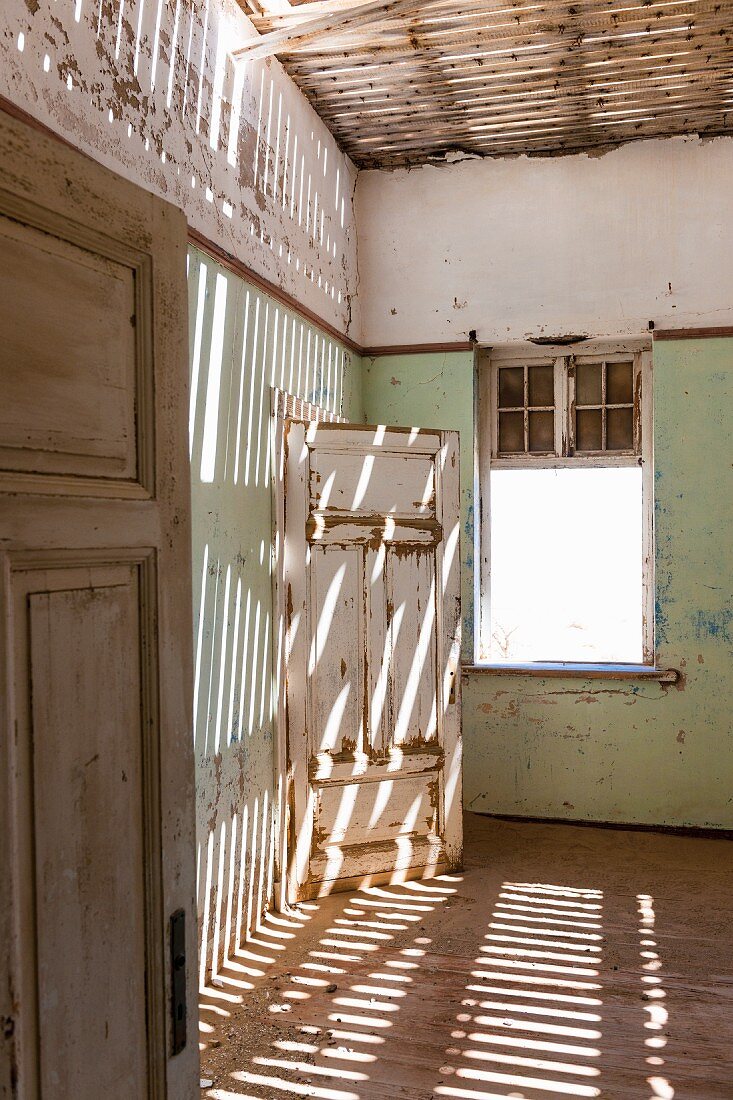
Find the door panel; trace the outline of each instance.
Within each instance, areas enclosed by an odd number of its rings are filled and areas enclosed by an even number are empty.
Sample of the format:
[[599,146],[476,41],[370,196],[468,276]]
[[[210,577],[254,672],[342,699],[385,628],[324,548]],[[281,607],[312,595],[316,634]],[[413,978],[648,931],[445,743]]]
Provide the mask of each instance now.
[[[0,326],[6,342],[5,355],[13,367],[4,380],[4,397],[0,414],[3,466],[11,469],[65,473],[101,472],[108,476],[134,477],[136,471],[135,436],[135,269],[55,234],[3,217],[0,221],[0,249],[4,258],[0,271]],[[24,203],[15,213],[31,216],[43,213]]]
[[284,580],[288,590],[286,726],[296,858],[290,861],[288,893],[291,898],[312,896],[362,881],[431,874],[460,864],[462,843],[460,815],[460,723],[457,684],[460,623],[458,561],[458,441],[455,433],[325,424],[307,426],[294,421],[286,426],[286,482]]
[[192,1021],[185,1050],[173,1056],[168,916],[183,908],[187,921],[189,1013],[196,1008],[194,791],[190,704],[192,693],[191,656],[190,508],[187,444],[186,224],[181,213],[70,149],[0,113],[0,388],[4,397],[0,411],[0,883],[0,1016],[0,1094],[43,1099],[188,1100],[198,1095],[198,1050]]
[[411,554],[401,554],[395,549],[389,549],[386,563],[387,611],[391,621],[390,699],[392,716],[391,741],[394,746],[417,748],[423,742],[437,740],[437,713],[435,553],[417,546]]
[[314,453],[311,471],[311,499],[313,507],[324,510],[387,514],[408,511],[421,514],[430,513],[434,505],[434,467],[430,456],[414,457],[408,464],[401,456],[374,452],[365,455],[337,449]]
[[35,921],[37,942],[40,1031],[40,1082],[42,1095],[115,1095],[145,1096],[147,1077],[145,1017],[146,894],[144,876],[144,810],[142,700],[138,577],[133,565],[86,577],[84,586],[48,591],[49,584],[73,586],[73,571],[61,569],[56,577],[22,572],[16,575],[16,603],[28,608],[29,654],[17,667],[16,685],[30,694],[30,721],[18,732],[29,739],[27,750],[32,762],[32,833],[35,839]]
[[312,559],[312,585],[318,613],[314,623],[309,656],[309,675],[313,685],[310,727],[313,732],[311,755],[326,751],[330,755],[355,751],[358,739],[354,731],[360,731],[362,714],[360,685],[362,677],[361,654],[363,647],[359,632],[352,629],[362,592],[361,555],[357,549],[315,548]]
[[[32,201],[33,191],[19,195],[10,188],[0,191],[0,322],[3,332],[4,400],[0,414],[0,477],[7,486],[18,485],[26,491],[47,491],[50,484],[62,485],[65,492],[145,498],[150,494],[153,460],[153,330],[151,308],[156,293],[149,247],[135,247],[135,234],[118,239],[92,225],[72,222],[64,215],[61,202],[45,203],[50,187],[39,188],[38,201]],[[86,223],[95,220],[84,211]]]

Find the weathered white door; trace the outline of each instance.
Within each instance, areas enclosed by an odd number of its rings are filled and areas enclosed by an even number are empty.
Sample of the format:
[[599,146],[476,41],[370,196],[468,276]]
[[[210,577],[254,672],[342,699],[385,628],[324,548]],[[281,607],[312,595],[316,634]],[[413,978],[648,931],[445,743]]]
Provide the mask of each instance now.
[[[185,1098],[198,1096],[195,965],[193,761],[191,735],[191,619],[187,403],[186,224],[180,212],[48,137],[0,113],[0,606],[3,612],[0,669],[0,1012],[2,1019],[0,1094],[29,1100]],[[181,1051],[186,947],[169,939],[170,916],[185,913],[188,959],[188,1042]]]
[[360,884],[436,874],[460,865],[462,849],[459,689],[460,616],[459,571],[459,481],[457,433],[339,424],[305,424],[290,420],[286,427],[284,582],[286,597],[286,717],[290,823],[286,873],[290,901]]

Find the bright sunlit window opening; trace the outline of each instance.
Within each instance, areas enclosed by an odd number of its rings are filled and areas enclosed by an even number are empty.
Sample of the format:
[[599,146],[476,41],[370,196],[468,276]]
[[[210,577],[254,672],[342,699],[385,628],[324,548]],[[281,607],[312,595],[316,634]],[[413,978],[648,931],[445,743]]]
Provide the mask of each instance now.
[[493,662],[643,663],[643,630],[642,471],[638,468],[492,470],[490,483],[491,563],[491,633],[489,659]]

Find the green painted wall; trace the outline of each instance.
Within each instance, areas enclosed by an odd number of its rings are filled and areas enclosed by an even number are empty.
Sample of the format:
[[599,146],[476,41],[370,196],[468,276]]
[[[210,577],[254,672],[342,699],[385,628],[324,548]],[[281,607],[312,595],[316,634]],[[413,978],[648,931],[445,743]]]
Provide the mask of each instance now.
[[471,589],[473,582],[473,355],[470,351],[366,358],[362,359],[362,401],[365,422],[456,430],[460,432],[461,532],[463,631],[464,660],[471,660],[473,627],[473,597]]
[[202,972],[210,972],[229,946],[253,926],[271,894],[273,867],[273,802],[277,796],[274,772],[271,686],[273,617],[271,578],[270,390],[273,384],[356,420],[362,418],[360,362],[340,345],[196,249],[189,250],[189,304],[191,371],[191,444],[194,630],[194,729],[197,775],[198,894]]
[[[684,673],[679,685],[470,675],[463,685],[464,787],[466,806],[474,811],[586,820],[733,828],[733,741],[731,722],[733,612],[731,608],[731,521],[733,517],[733,339],[662,341],[654,347],[656,580],[657,663],[678,668]],[[366,360],[363,377],[364,411],[369,420],[457,427],[461,430],[464,517],[463,578],[464,622],[472,622],[472,394],[470,355],[428,356]]]

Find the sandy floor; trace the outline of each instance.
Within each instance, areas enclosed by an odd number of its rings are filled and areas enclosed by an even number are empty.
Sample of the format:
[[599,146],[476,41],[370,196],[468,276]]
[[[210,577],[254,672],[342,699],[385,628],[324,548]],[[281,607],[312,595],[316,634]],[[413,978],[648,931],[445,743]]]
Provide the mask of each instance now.
[[456,1100],[570,1100],[587,1097],[648,1100],[733,1100],[733,863],[732,842],[557,825],[516,824],[467,815],[465,872],[439,879],[347,893],[300,906],[297,915],[270,915],[204,997],[202,1018],[202,1096],[347,1100],[450,1097]]

